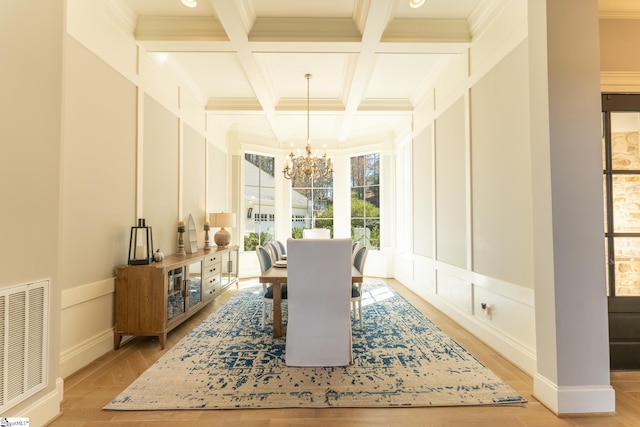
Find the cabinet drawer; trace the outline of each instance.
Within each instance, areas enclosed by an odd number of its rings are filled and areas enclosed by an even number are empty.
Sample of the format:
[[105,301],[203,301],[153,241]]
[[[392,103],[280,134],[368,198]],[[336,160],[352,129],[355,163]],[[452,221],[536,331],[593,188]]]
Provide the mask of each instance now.
[[221,267],[221,263],[216,263],[218,264],[206,265],[205,266],[203,272],[203,276],[205,279],[210,277],[211,276],[220,275]]
[[205,268],[206,267],[215,264],[219,264],[221,261],[221,255],[212,253],[205,256],[204,261]]
[[213,297],[217,296],[221,289],[220,280],[220,275],[212,277],[211,280],[205,281],[203,289],[203,300]]
[[213,286],[219,285],[221,281],[221,275],[219,274],[214,274],[204,279],[203,284],[203,290],[206,290],[205,291]]

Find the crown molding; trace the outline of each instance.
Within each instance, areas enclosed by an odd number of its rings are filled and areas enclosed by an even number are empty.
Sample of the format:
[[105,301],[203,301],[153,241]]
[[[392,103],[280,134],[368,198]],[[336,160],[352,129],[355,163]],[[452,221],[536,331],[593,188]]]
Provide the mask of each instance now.
[[640,71],[626,72],[618,72],[604,71],[600,73],[601,79],[601,92],[617,92],[621,93],[624,92],[629,93],[631,92],[636,93],[640,92]]
[[229,111],[236,113],[244,111],[249,112],[262,111],[262,107],[256,98],[209,98],[207,103],[205,106],[205,111],[214,111],[218,112]]

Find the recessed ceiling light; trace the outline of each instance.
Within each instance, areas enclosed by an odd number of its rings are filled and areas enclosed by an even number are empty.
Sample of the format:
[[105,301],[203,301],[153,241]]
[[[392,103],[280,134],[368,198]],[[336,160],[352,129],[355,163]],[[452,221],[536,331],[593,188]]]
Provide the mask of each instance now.
[[190,8],[194,8],[198,5],[197,4],[196,0],[181,0],[182,4]]
[[409,0],[409,3],[410,7],[414,8],[418,8],[425,4],[425,0]]

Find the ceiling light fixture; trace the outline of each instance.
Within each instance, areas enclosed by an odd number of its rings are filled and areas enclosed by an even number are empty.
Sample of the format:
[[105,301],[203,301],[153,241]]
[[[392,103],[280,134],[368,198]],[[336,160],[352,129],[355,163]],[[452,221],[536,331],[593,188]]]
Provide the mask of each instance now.
[[310,129],[309,125],[310,121],[309,86],[309,82],[312,74],[304,74],[307,81],[307,132],[306,155],[295,157],[293,151],[293,144],[291,144],[291,149],[290,153],[285,159],[285,167],[283,171],[285,179],[293,179],[299,176],[303,176],[307,179],[312,178],[329,178],[333,172],[333,167],[330,159],[327,158],[326,151],[326,146],[322,157],[312,156],[310,144]]
[[425,0],[409,0],[409,4],[411,8],[418,8],[425,4]]
[[195,0],[181,0],[182,4],[190,8],[195,8],[197,5],[197,1]]

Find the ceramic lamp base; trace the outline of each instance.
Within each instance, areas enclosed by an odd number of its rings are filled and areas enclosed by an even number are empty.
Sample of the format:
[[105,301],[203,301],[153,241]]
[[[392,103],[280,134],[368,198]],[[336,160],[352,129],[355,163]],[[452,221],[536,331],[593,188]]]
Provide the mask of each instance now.
[[228,246],[229,245],[231,240],[229,232],[223,228],[222,228],[217,232],[215,233],[214,237],[214,241],[218,247],[224,248]]

